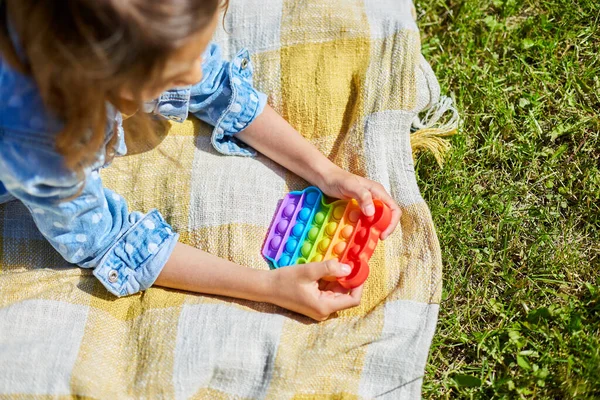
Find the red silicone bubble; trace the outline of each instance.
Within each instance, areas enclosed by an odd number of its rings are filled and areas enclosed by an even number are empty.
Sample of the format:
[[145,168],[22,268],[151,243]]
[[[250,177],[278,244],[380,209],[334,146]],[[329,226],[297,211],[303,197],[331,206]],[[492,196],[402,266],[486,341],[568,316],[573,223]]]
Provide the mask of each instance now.
[[354,259],[358,258],[360,256],[361,252],[361,246],[359,245],[355,245],[351,247],[348,253],[349,258]]
[[[372,229],[379,230],[380,234],[390,225],[392,217],[391,210],[385,204],[378,200],[375,200],[375,209],[376,207],[375,220],[374,225]],[[379,219],[376,218],[379,217]]]
[[359,245],[363,245],[367,240],[369,237],[369,230],[366,228],[361,228],[356,234],[355,239],[354,237],[354,242]]

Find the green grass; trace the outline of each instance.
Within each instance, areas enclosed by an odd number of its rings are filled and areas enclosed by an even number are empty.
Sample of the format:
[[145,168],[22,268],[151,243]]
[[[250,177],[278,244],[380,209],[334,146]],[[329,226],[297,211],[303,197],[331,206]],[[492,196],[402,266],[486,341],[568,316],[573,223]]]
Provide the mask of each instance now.
[[596,0],[577,1],[555,0],[416,0],[424,54],[434,68],[444,92],[452,93],[463,118],[460,134],[454,138],[443,169],[439,169],[431,155],[419,155],[416,166],[421,190],[431,209],[442,248],[444,263],[444,281],[438,328],[434,337],[423,386],[423,398],[528,398],[545,399],[600,398],[600,3]]

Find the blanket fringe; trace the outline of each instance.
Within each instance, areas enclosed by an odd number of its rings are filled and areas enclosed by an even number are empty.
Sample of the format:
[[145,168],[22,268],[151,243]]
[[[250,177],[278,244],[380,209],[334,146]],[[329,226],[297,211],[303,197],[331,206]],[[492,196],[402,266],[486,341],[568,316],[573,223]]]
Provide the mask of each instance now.
[[[438,102],[428,109],[425,115],[421,119],[417,114],[412,122],[413,133],[411,135],[411,148],[414,155],[421,151],[429,151],[434,157],[440,167],[443,165],[443,158],[445,154],[451,147],[449,141],[445,138],[453,135],[457,133],[459,122],[459,115],[450,97],[442,96]],[[443,115],[448,111],[452,112],[451,118],[446,122],[442,124],[439,123]]]

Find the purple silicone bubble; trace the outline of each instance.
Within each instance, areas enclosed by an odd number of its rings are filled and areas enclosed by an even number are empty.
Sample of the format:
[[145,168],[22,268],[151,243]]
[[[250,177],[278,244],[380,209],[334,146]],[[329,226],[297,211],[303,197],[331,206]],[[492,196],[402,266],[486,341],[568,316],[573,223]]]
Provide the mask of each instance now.
[[284,208],[283,215],[284,217],[289,218],[292,216],[295,210],[295,204],[289,204]]
[[286,220],[282,220],[277,224],[277,228],[276,229],[279,234],[285,234],[286,230],[289,225],[289,222]]
[[282,237],[280,236],[275,236],[270,242],[270,250],[276,251],[278,250],[280,246],[282,241]]

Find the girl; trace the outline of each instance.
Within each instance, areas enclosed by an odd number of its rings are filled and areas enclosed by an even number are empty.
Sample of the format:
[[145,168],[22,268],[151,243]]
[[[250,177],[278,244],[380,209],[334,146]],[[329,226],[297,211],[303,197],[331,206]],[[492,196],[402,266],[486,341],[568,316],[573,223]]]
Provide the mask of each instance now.
[[[401,210],[380,184],[351,174],[333,164],[266,104],[266,97],[252,86],[252,65],[244,49],[230,63],[221,59],[220,49],[210,41],[218,23],[221,10],[228,5],[219,0],[72,0],[59,4],[53,0],[0,0],[0,203],[18,199],[30,210],[38,229],[67,261],[94,270],[94,275],[116,296],[130,295],[154,285],[272,303],[323,321],[333,312],[358,305],[363,288],[346,291],[334,282],[320,290],[318,281],[325,276],[343,277],[351,272],[348,266],[332,261],[266,271],[243,267],[178,242],[178,236],[155,209],[146,215],[128,210],[123,197],[103,187],[97,170],[109,164],[113,157],[126,154],[123,125],[123,114],[149,126],[148,113],[181,122],[191,113],[214,127],[212,144],[223,154],[252,155],[254,148],[336,198],[356,198],[366,216],[374,213],[373,198],[379,198],[392,209],[393,221],[380,238],[385,239],[397,227]],[[144,141],[152,141],[152,135],[145,135]]]

